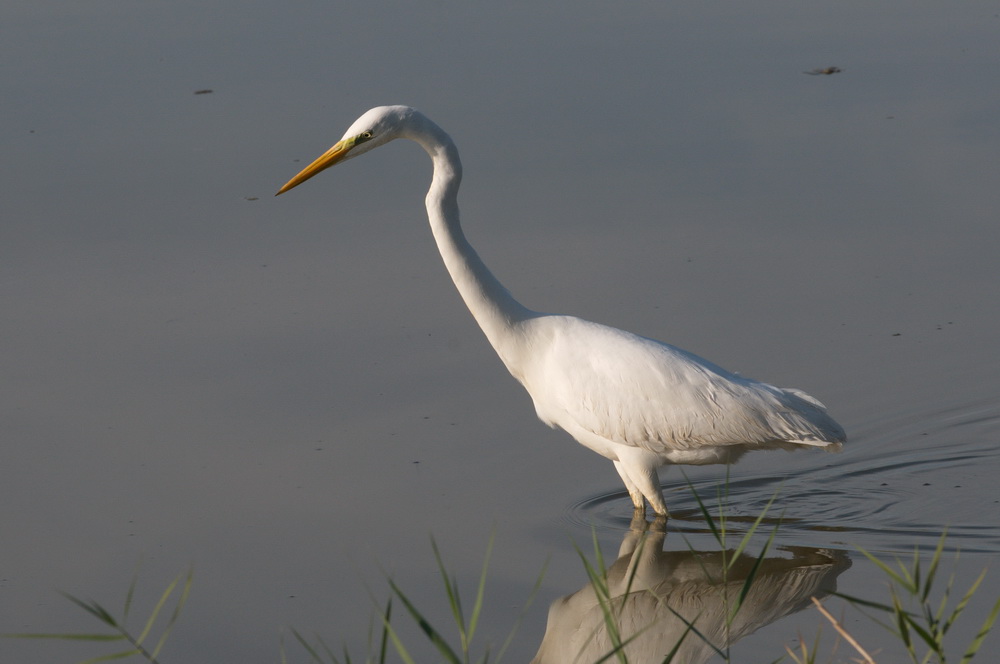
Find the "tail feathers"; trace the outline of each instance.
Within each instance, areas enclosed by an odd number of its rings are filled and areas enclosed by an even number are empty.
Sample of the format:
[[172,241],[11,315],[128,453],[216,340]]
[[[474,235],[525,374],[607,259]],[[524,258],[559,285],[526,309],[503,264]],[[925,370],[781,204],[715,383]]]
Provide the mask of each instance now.
[[825,412],[828,408],[824,404],[814,397],[801,390],[793,388],[780,388],[785,392],[806,402],[809,403]]
[[792,399],[792,412],[787,412],[782,414],[789,432],[794,432],[785,439],[795,444],[823,448],[829,451],[839,451],[846,440],[846,432],[827,412],[825,405],[814,397],[800,390],[785,388],[781,388],[786,395]]
[[826,451],[834,452],[838,452],[842,449],[843,443],[840,441],[831,441],[815,439],[810,440],[795,440],[794,443],[802,445],[811,446],[823,449]]

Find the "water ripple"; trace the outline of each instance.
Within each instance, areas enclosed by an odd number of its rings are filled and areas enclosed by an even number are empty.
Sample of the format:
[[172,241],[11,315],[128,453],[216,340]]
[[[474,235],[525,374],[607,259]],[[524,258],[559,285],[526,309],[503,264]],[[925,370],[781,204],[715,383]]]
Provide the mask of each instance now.
[[[934,410],[909,408],[856,425],[844,453],[826,458],[804,453],[743,464],[732,470],[728,500],[731,530],[739,532],[762,511],[777,492],[778,498],[769,514],[782,517],[778,539],[785,544],[813,546],[863,547],[873,551],[911,552],[914,546],[934,547],[944,528],[948,531],[948,549],[974,553],[1000,554],[1000,404],[995,400],[943,405]],[[563,518],[571,524],[610,530],[628,529],[632,508],[624,489],[585,497],[568,509]],[[665,497],[671,509],[670,530],[700,535],[709,531],[697,502],[675,469],[665,476]],[[700,479],[691,482],[713,514],[717,512],[718,479]]]

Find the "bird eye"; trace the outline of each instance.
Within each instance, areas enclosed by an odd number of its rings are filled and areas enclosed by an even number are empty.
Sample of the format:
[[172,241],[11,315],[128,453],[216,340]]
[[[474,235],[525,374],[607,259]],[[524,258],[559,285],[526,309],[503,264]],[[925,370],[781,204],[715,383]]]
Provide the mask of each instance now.
[[372,131],[365,131],[358,136],[358,141],[366,141],[371,139],[375,136]]

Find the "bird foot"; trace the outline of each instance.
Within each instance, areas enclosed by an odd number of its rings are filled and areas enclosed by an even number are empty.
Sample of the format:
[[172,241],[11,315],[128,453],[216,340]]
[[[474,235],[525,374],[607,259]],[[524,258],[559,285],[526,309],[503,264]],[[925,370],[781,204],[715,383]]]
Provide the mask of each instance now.
[[654,518],[649,527],[650,531],[665,532],[666,530],[666,525],[669,519],[669,514],[655,514]]
[[669,518],[669,514],[660,514],[654,512],[652,521],[647,521],[644,507],[634,509],[632,518],[630,524],[630,530],[636,532],[642,532],[649,530],[661,532],[665,532],[667,522]]

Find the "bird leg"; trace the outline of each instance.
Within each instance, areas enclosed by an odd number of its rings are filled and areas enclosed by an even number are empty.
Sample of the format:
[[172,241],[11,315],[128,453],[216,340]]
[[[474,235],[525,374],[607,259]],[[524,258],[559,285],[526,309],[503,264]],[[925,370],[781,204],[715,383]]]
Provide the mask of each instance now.
[[[629,532],[630,536],[637,534],[641,535],[646,531],[649,525],[645,518],[645,510],[636,509],[633,514],[630,524]],[[625,553],[630,553],[635,548],[634,545],[627,551],[619,551],[619,558]]]
[[617,471],[622,478],[637,511],[644,510],[645,502],[652,508],[656,515],[667,517],[669,513],[663,499],[656,464],[651,463],[640,452],[639,456],[624,459],[620,458],[614,462]]
[[642,492],[637,488],[624,468],[621,461],[615,460],[613,463],[623,482],[630,496],[632,502],[634,506],[635,515],[645,515],[645,501]]

